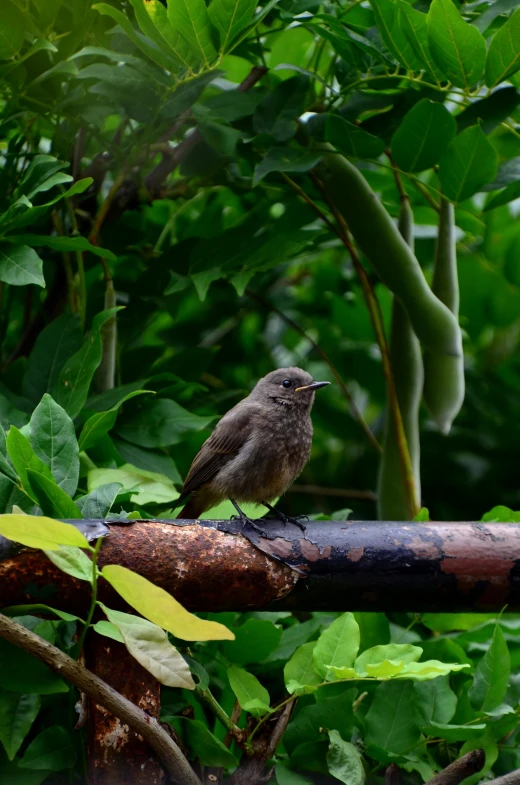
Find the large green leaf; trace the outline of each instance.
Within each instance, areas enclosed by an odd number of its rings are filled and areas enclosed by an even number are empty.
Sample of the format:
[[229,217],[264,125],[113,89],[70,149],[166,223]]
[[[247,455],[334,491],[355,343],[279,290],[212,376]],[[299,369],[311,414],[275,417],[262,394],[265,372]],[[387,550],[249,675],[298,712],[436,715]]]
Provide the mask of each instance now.
[[147,448],[162,447],[180,443],[191,433],[199,431],[206,427],[212,421],[213,417],[205,417],[194,414],[188,411],[171,399],[155,399],[141,403],[136,411],[122,416],[117,424],[116,433],[131,443]]
[[443,104],[426,99],[421,99],[405,116],[402,122],[392,138],[391,146],[393,158],[398,166],[405,171],[414,172],[419,172],[429,168],[438,162],[441,156],[445,151],[456,133],[456,121]]
[[323,728],[333,728],[338,731],[342,738],[346,739],[351,737],[355,722],[353,710],[353,705],[358,692],[356,687],[348,690],[344,690],[338,695],[321,699],[316,703],[306,706],[298,711],[290,723],[284,735],[284,746],[290,754],[299,745],[313,741],[318,737]]
[[359,127],[336,115],[331,114],[327,116],[325,131],[325,139],[336,147],[339,151],[345,155],[363,158],[377,158],[385,150],[385,144],[383,140],[371,134]]
[[277,141],[286,141],[296,133],[297,127],[296,121],[305,109],[305,103],[309,85],[308,77],[298,75],[282,82],[261,101],[253,117],[253,125],[256,132],[262,134],[269,134]]
[[188,43],[179,32],[178,26],[174,25],[169,18],[165,7],[157,0],[131,0],[140,29],[169,57],[188,70],[197,60]]
[[71,418],[76,417],[85,403],[93,376],[102,359],[102,343],[100,333],[101,328],[120,308],[112,308],[97,314],[94,318],[91,329],[79,351],[66,361],[56,381],[53,391],[53,399],[62,406]]
[[322,678],[316,671],[314,667],[313,653],[317,642],[309,642],[299,647],[284,667],[284,678],[286,687],[289,693],[311,691],[322,682]]
[[486,58],[486,46],[484,38],[476,28],[464,21],[452,0],[433,0],[428,13],[428,43],[434,60],[438,67],[454,85],[467,89],[471,88],[483,75]]
[[121,483],[115,482],[104,484],[97,487],[89,493],[76,499],[75,503],[85,519],[101,519],[106,518],[118,494],[123,487]]
[[513,74],[520,69],[520,7],[512,15],[495,34],[491,41],[487,55],[485,71],[485,76],[487,87],[493,87],[507,79]]
[[398,23],[410,45],[415,55],[420,61],[424,69],[434,76],[437,80],[442,81],[446,78],[441,69],[435,63],[431,54],[428,42],[428,32],[427,15],[417,10],[405,0],[398,0],[398,6],[399,10]]
[[166,633],[158,626],[140,617],[110,609],[101,605],[109,621],[116,626],[123,637],[126,647],[133,657],[162,684],[166,686],[191,690],[195,689],[195,684],[192,678],[189,667],[180,653],[168,640]]
[[0,281],[17,286],[32,284],[45,287],[45,282],[42,271],[43,261],[33,249],[25,245],[15,245],[11,243],[2,241],[0,244]]
[[371,0],[371,5],[374,11],[379,30],[385,44],[396,60],[410,70],[420,70],[423,66],[422,62],[415,54],[408,40],[399,24],[399,5],[393,0]]
[[13,760],[30,729],[40,709],[41,702],[38,694],[22,694],[0,688],[0,740],[3,745],[9,760]]
[[35,454],[28,439],[16,427],[12,425],[7,435],[6,443],[9,456],[20,480],[21,480],[22,490],[36,502],[38,501],[31,486],[27,472],[31,469],[45,476],[51,481],[53,481],[51,472],[47,465]]
[[233,666],[228,669],[227,673],[231,688],[242,708],[254,716],[259,717],[263,715],[270,710],[270,697],[268,691],[265,689],[254,675],[236,666]]
[[125,465],[118,469],[91,469],[88,474],[88,483],[89,495],[104,487],[112,486],[118,484],[125,492],[131,492],[130,500],[136,504],[143,505],[152,503],[162,504],[175,501],[180,495],[169,478],[164,476],[129,465]]
[[457,704],[457,696],[449,686],[449,676],[441,676],[433,680],[422,682],[415,682],[413,690],[414,715],[419,728],[429,725],[434,722],[447,724],[452,718],[455,712]]
[[9,0],[5,0],[2,7],[2,23],[0,27],[0,60],[8,60],[16,55],[21,48],[24,41],[26,25],[26,20],[20,7]]
[[236,767],[237,760],[230,750],[207,728],[206,724],[199,720],[182,717],[168,717],[164,719],[174,726],[193,756],[203,765],[215,767]]
[[61,679],[42,662],[21,649],[2,639],[0,643],[0,687],[4,689],[18,693],[47,695],[68,692],[69,688]]
[[501,627],[496,624],[492,640],[488,650],[477,665],[473,685],[469,692],[471,703],[477,709],[484,712],[493,710],[502,703],[508,686],[511,663],[508,647]]
[[335,678],[331,666],[348,668],[352,666],[356,658],[360,642],[359,626],[351,612],[347,612],[334,621],[320,636],[314,649],[313,656],[315,670],[321,676],[327,680]]
[[124,402],[138,395],[147,393],[154,394],[152,390],[136,390],[125,395],[117,404],[107,411],[97,413],[91,416],[85,423],[82,429],[78,442],[80,450],[88,449],[97,443],[114,425],[116,421],[119,408]]
[[29,425],[30,442],[36,455],[50,468],[53,477],[62,490],[72,497],[76,491],[79,477],[79,452],[73,423],[63,408],[56,403],[50,395],[46,393],[32,415]]
[[103,257],[108,261],[116,261],[117,257],[112,252],[107,249],[92,245],[85,237],[69,237],[27,234],[21,234],[19,235],[10,235],[6,238],[9,242],[17,245],[44,246],[62,252],[70,251],[75,252],[82,252],[87,251],[97,256]]
[[359,752],[354,745],[348,742],[344,741],[336,730],[329,730],[329,748],[327,754],[327,763],[330,774],[338,780],[342,782],[346,785],[364,785],[366,778],[361,756]]
[[441,158],[439,164],[439,178],[445,196],[451,201],[455,202],[462,201],[473,195],[487,183],[492,181],[496,174],[498,162],[498,155],[496,150],[486,137],[479,126],[475,125],[466,129],[453,140]]
[[257,0],[213,0],[208,9],[208,14],[212,24],[219,34],[220,52],[227,52],[236,37],[249,23],[257,6]]
[[321,158],[320,154],[304,148],[276,147],[272,147],[266,154],[260,163],[256,165],[253,179],[253,183],[256,184],[262,180],[268,173],[275,172],[295,172],[299,173],[308,171],[314,167]]
[[208,66],[215,60],[217,53],[212,40],[212,28],[205,0],[169,0],[167,7],[168,18],[174,30],[178,30],[189,45],[190,49],[197,57],[202,64]]
[[420,736],[420,732],[414,720],[413,711],[413,686],[411,682],[399,682],[391,681],[382,684],[375,690],[373,699],[369,710],[366,716],[366,734],[365,739],[368,744],[373,744],[391,754],[404,754],[418,743]]
[[29,358],[27,369],[23,381],[23,394],[36,405],[46,392],[51,392],[64,362],[80,349],[82,341],[82,337],[79,318],[77,314],[64,314],[48,324],[39,334]]
[[81,513],[68,494],[58,486],[53,478],[37,470],[33,470],[29,468],[27,471],[27,476],[32,491],[36,499],[44,514],[50,517],[54,517],[60,519],[82,519]]
[[20,768],[57,771],[72,767],[76,761],[76,746],[70,733],[62,726],[54,725],[42,731],[30,744],[19,763]]
[[72,546],[63,546],[57,550],[46,550],[44,551],[49,560],[62,571],[80,580],[84,580],[90,583],[93,583],[93,568],[91,560],[88,557],[80,548]]

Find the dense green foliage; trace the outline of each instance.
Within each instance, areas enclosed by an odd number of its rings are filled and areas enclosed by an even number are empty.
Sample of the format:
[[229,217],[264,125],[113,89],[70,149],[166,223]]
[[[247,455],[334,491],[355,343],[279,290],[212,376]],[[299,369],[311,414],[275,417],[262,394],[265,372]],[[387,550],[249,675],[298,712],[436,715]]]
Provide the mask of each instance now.
[[[379,483],[381,516],[407,518],[423,503],[434,519],[477,520],[497,502],[518,508],[520,237],[518,221],[520,14],[508,0],[478,1],[459,8],[450,0],[338,0],[271,0],[258,7],[250,0],[135,0],[94,4],[89,0],[3,0],[0,54],[0,513],[41,513],[54,518],[171,516],[183,475],[219,416],[248,392],[255,380],[277,366],[300,365],[318,378],[336,381],[315,401],[313,456],[299,482],[283,500],[284,511],[344,517],[351,506],[355,518],[376,518],[375,492]],[[353,617],[334,614],[220,614],[237,641],[194,645],[194,672],[205,685],[193,693],[165,687],[164,713],[201,763],[232,768],[243,751],[220,744],[226,733],[199,694],[209,684],[228,714],[236,697],[244,710],[261,722],[268,707],[302,691],[276,761],[278,785],[301,784],[294,772],[326,772],[349,785],[380,780],[385,765],[395,760],[419,783],[463,751],[484,747],[487,771],[502,773],[520,765],[516,750],[518,617],[356,614],[362,658]],[[0,641],[1,778],[19,784],[72,781],[81,735],[72,733],[69,688]],[[38,609],[17,619],[67,651],[73,649],[74,620],[42,621]],[[327,641],[342,624],[348,626],[348,650],[329,663]],[[441,676],[423,682],[410,676],[419,658],[440,661]],[[509,509],[501,508],[488,519],[514,520]],[[448,664],[470,665],[447,676]],[[224,504],[208,516],[231,514]],[[383,466],[377,448],[385,441]]]

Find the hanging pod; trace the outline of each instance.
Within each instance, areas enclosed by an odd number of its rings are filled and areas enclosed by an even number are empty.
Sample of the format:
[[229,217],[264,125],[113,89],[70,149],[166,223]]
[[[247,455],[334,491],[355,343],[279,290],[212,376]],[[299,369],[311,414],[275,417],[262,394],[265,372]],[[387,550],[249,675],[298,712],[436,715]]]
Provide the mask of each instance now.
[[441,354],[457,356],[462,352],[460,329],[457,321],[447,307],[432,292],[426,281],[415,256],[400,234],[390,216],[359,170],[326,142],[317,146],[323,152],[323,156],[315,171],[323,183],[329,197],[346,221],[355,240],[383,282],[402,303],[411,321],[414,331],[424,347]]
[[[465,389],[463,355],[450,357],[433,351],[426,351],[424,358],[425,381],[424,386],[424,399],[430,413],[443,434],[448,434],[454,420],[463,405]],[[457,267],[454,213],[454,205],[442,197],[440,207],[438,231],[432,285],[432,291],[451,311],[457,318],[459,309],[459,291]]]
[[[414,507],[419,510],[421,497],[420,474],[420,453],[419,410],[423,387],[423,363],[419,341],[414,332],[409,318],[404,308],[398,299],[394,297],[392,311],[389,350],[397,397],[402,419],[413,471],[415,492]],[[378,515],[380,520],[408,520],[410,516],[410,505],[403,477],[395,424],[390,407],[387,406],[384,440],[378,479]],[[414,246],[413,233],[414,217],[408,198],[401,201],[398,227],[401,234],[412,251]]]

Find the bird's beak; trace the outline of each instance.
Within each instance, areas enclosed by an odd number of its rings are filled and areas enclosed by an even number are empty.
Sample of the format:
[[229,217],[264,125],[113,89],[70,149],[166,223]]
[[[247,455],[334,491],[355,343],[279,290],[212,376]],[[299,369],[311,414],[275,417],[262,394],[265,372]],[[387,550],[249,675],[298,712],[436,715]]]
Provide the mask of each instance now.
[[300,387],[295,389],[295,392],[315,390],[321,388],[330,384],[330,382],[326,381],[319,382],[317,381],[308,385]]

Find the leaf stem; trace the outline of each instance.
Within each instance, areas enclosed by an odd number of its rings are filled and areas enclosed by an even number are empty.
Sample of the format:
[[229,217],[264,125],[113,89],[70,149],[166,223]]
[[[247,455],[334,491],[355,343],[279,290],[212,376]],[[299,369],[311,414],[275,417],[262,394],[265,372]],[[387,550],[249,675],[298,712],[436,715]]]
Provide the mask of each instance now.
[[92,552],[92,590],[91,603],[77,646],[77,660],[81,655],[86,635],[91,625],[91,623],[97,602],[97,584],[98,578],[97,561],[99,553],[103,543],[103,538],[99,537]]
[[237,733],[241,733],[240,729],[239,729],[220,705],[212,693],[210,689],[203,690],[197,687],[197,695],[205,701],[217,718],[226,729],[230,733],[235,737]]

